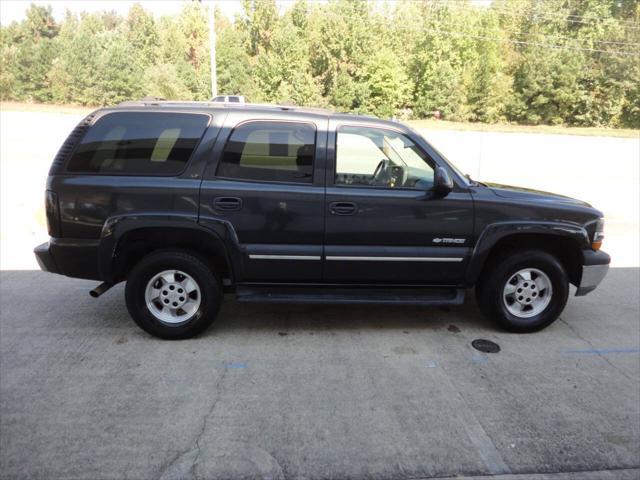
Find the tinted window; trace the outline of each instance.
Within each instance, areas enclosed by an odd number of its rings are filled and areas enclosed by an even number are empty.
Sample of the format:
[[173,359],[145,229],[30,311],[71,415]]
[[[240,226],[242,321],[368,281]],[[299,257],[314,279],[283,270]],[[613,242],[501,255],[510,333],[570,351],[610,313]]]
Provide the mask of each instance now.
[[390,130],[374,128],[345,126],[340,128],[337,135],[336,156],[336,168],[335,185],[372,186],[391,188],[415,188],[424,189],[433,186],[433,168],[427,163],[427,158],[411,139],[404,135]]
[[108,114],[98,120],[85,136],[69,161],[67,170],[73,172],[100,173],[150,174],[176,175],[183,170],[207,126],[209,119],[207,115],[170,113],[121,112]]
[[275,122],[254,122],[244,124],[234,129],[225,147],[222,159],[216,175],[223,177],[267,181],[311,183],[312,179],[312,170],[315,147],[315,127],[311,124]]

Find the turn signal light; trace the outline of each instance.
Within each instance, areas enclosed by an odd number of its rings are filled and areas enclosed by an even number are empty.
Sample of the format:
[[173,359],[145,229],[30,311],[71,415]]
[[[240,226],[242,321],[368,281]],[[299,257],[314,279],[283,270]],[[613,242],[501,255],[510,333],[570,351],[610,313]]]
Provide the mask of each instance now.
[[[604,232],[601,230],[599,230],[595,232],[593,240],[591,244],[591,248],[595,251],[599,250],[601,248],[603,240],[604,240]],[[602,225],[599,227],[601,228],[604,226]]]

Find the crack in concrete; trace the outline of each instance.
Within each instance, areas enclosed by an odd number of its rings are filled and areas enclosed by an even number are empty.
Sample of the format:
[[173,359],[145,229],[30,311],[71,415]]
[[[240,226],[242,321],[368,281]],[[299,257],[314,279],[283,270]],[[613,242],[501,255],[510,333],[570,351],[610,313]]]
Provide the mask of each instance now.
[[610,361],[606,356],[602,354],[592,342],[584,337],[570,324],[565,320],[563,318],[559,318],[560,321],[566,325],[577,338],[584,342],[588,345],[596,352],[597,356],[601,358],[609,365],[615,370],[627,379],[633,381],[637,380],[630,376]]
[[165,474],[181,457],[185,455],[188,451],[182,451],[184,452],[179,452],[174,455],[171,460],[162,464],[158,475],[158,480],[162,480],[162,479]]
[[198,479],[196,468],[201,452],[200,442],[207,428],[209,419],[216,407],[221,395],[220,396],[219,388],[223,381],[227,373],[227,369],[224,365],[222,373],[214,385],[215,397],[203,418],[202,417],[201,427],[193,442],[191,442],[189,447],[173,456],[171,460],[162,465],[157,479],[162,480],[163,476],[168,472],[170,468],[183,458],[195,451],[196,453],[188,471],[192,477]]
[[450,398],[451,404],[454,405],[469,439],[491,475],[502,475],[511,473],[511,470],[505,461],[493,440],[477,417],[472,409],[446,369],[442,366],[439,370],[442,372],[441,377],[445,379],[448,386],[453,394]]
[[201,449],[200,442],[206,430],[209,419],[216,407],[221,395],[219,391],[219,388],[227,374],[227,370],[226,366],[223,366],[223,371],[214,387],[216,394],[215,398],[210,407],[207,413],[203,418],[201,429],[195,440],[195,447],[197,452],[190,469],[189,470],[196,479],[198,480],[198,478],[196,470],[197,464],[201,454]]

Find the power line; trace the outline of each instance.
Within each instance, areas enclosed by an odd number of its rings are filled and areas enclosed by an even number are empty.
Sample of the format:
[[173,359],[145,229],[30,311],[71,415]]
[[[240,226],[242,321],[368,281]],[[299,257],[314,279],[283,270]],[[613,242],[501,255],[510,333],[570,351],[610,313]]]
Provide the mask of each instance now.
[[[521,33],[521,35],[531,36],[533,37],[537,36],[541,36],[547,39],[555,39],[570,40],[574,41],[579,39],[572,37],[564,36],[560,35],[546,34],[541,34],[530,32],[525,33]],[[615,45],[635,47],[640,47],[640,43],[636,43],[617,41],[603,40],[591,39],[590,41],[597,43]]]
[[[525,45],[534,46],[558,50],[571,51],[580,51],[594,53],[601,53],[616,56],[640,57],[640,53],[636,53],[628,51],[612,50],[606,50],[593,48],[577,47],[547,43],[535,42],[517,39],[513,39],[484,36],[455,31],[438,29],[426,27],[417,27],[421,31],[427,31],[455,37],[470,38],[498,43],[503,42],[521,45]],[[362,18],[358,16],[347,14],[339,14],[335,12],[330,12],[325,10],[322,15],[334,16],[334,18]]]
[[626,51],[616,51],[597,49],[586,48],[552,44],[511,39],[503,39],[496,37],[490,37],[479,35],[468,34],[461,32],[442,30],[430,28],[421,28],[424,30],[451,36],[472,38],[485,41],[502,42],[507,42],[522,45],[529,45],[543,47],[553,49],[571,51],[581,51],[595,53],[602,53],[612,55],[639,57],[640,54]]
[[[541,12],[531,9],[530,14],[535,17],[563,19],[573,23],[577,23],[589,25],[594,25],[600,22],[611,20],[618,22],[621,26],[625,26],[632,29],[640,29],[640,23],[632,20],[621,19],[614,17],[595,17],[570,14],[557,14]],[[499,13],[508,14],[514,16],[523,17],[532,20],[536,20],[525,13],[495,6],[493,5],[486,10]],[[452,5],[456,5],[456,1],[452,2],[448,0],[434,0],[427,4],[429,11],[438,9],[437,3],[448,6]],[[324,0],[309,0],[307,4],[318,6],[323,6],[327,5]],[[605,42],[608,43],[618,43],[622,44],[625,42]],[[461,9],[468,9],[466,6]],[[583,19],[589,19],[585,22]],[[292,2],[295,0],[289,0]],[[605,43],[603,40],[601,43]]]
[[[590,41],[597,43],[616,45],[636,47],[640,47],[640,43],[626,42],[620,41],[604,40],[600,40],[594,39]],[[555,38],[565,40],[578,40],[577,38],[559,35],[538,34],[534,33],[521,33],[522,35],[531,36],[536,36],[540,35],[547,39],[551,39]],[[500,14],[500,10],[493,8],[489,11],[494,11]],[[522,15],[522,17],[532,20],[531,18],[526,16]]]
[[[556,14],[540,12],[541,11],[530,10],[528,15],[523,12],[519,12],[508,9],[493,6],[488,10],[503,14],[526,18],[530,20],[535,20],[535,17],[553,19],[564,20],[573,23],[588,25],[596,25],[608,20],[616,20],[621,26],[635,30],[640,29],[640,25],[637,22],[620,19],[613,17],[592,17],[567,14]],[[590,19],[587,21],[582,19]]]

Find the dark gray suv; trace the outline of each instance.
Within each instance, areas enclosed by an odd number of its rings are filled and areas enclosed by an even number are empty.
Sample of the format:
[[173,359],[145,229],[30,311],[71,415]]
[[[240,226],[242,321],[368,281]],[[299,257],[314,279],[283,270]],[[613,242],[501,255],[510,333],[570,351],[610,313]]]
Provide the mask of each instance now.
[[531,332],[553,323],[566,304],[571,282],[580,296],[594,289],[607,273],[609,256],[599,250],[603,237],[602,213],[581,201],[547,193],[476,182],[461,174],[416,132],[396,122],[304,108],[221,103],[131,102],[93,112],[73,130],[55,158],[47,181],[46,206],[50,241],[34,250],[42,270],[102,282],[91,294],[97,297],[117,282],[126,281],[126,305],[137,324],[151,334],[168,339],[188,338],[204,330],[215,318],[225,292],[244,302],[355,303],[450,305],[462,303],[467,289],[474,286],[481,311],[510,331]]

